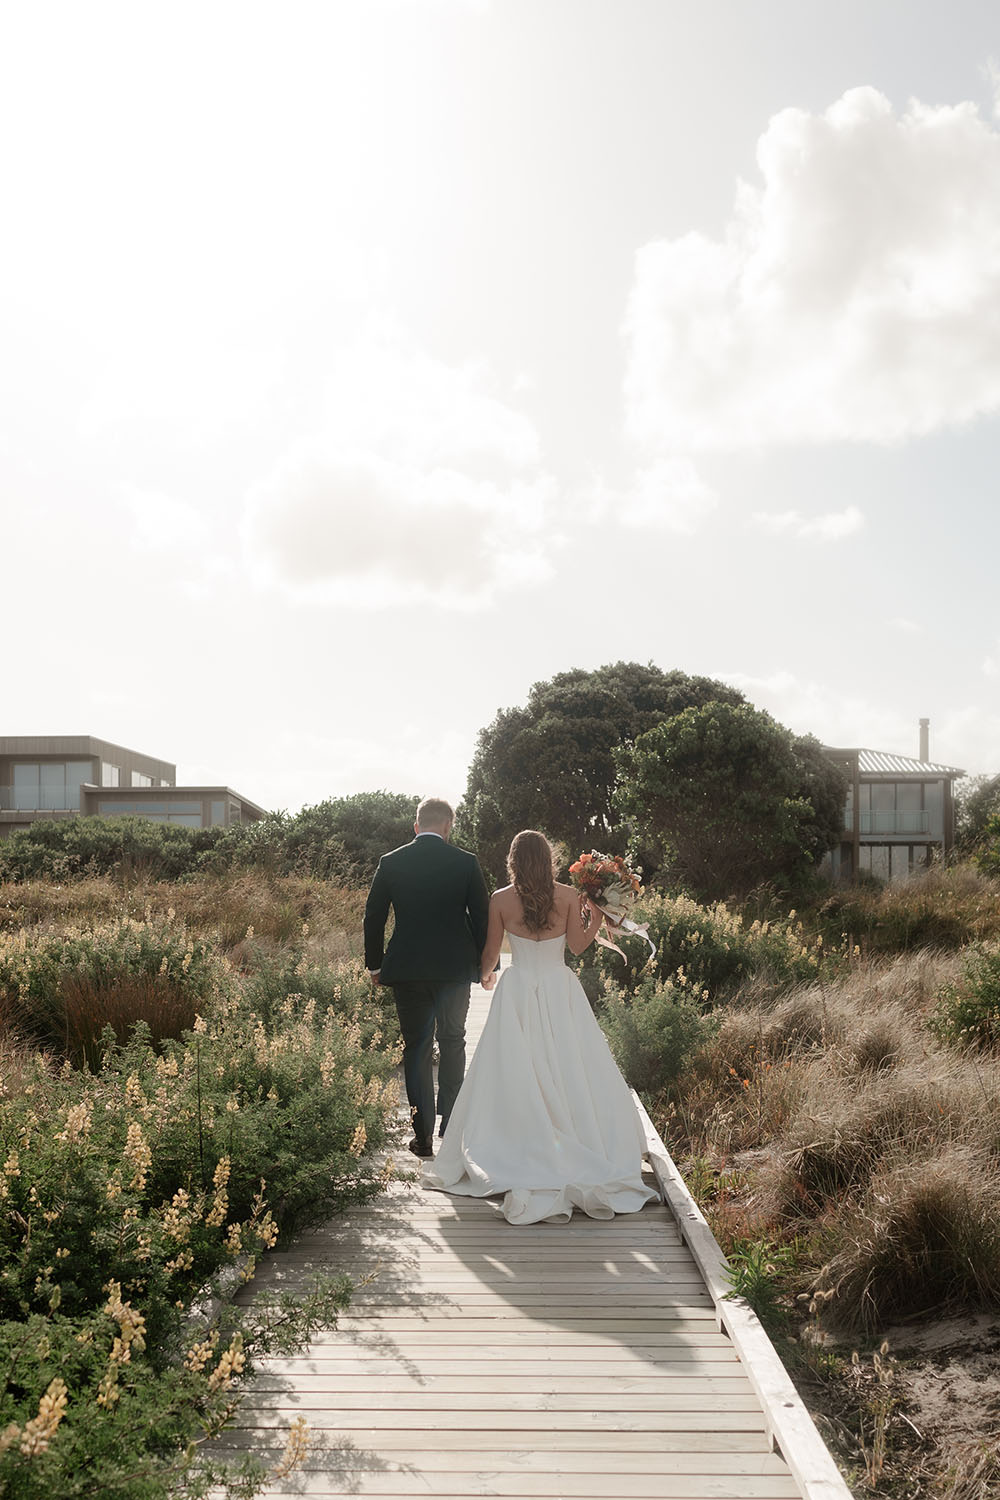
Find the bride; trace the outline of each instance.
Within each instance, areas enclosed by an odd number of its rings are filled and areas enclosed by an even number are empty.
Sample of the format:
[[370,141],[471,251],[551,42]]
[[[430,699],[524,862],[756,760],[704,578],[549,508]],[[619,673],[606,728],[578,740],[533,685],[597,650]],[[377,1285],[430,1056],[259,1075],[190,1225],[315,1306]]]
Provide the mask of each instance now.
[[644,1137],[634,1104],[576,974],[565,965],[564,946],[579,955],[595,940],[602,919],[571,887],[554,881],[552,847],[542,833],[526,829],[515,836],[507,858],[510,885],[494,893],[490,905],[488,935],[482,958],[482,984],[492,989],[504,932],[509,938],[513,962],[499,980],[486,1024],[433,1164],[423,1168],[423,1185],[452,1193],[480,1197],[503,1194],[502,1213],[513,1224],[569,1221],[575,1207],[600,1220],[637,1210],[658,1197],[640,1176]]

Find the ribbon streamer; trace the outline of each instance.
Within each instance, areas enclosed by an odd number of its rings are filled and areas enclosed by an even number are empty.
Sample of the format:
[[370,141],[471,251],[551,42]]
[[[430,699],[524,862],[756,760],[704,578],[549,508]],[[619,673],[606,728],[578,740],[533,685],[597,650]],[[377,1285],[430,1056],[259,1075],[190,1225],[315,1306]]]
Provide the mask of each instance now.
[[[589,904],[620,929],[628,933],[642,936],[647,943],[650,951],[650,957],[646,962],[655,957],[656,949],[648,934],[648,923],[637,923],[626,917],[615,918],[608,909],[600,906],[591,900]],[[597,944],[617,953],[627,963],[627,955],[618,945],[603,936],[599,929],[595,939]]]

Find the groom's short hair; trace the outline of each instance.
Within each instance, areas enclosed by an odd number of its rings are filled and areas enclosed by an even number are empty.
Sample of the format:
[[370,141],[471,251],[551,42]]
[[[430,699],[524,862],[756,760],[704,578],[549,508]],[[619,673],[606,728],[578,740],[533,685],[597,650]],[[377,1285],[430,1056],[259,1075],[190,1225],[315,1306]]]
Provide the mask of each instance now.
[[416,821],[418,825],[428,827],[437,827],[454,822],[454,811],[446,801],[436,798],[426,798],[419,803],[416,814]]

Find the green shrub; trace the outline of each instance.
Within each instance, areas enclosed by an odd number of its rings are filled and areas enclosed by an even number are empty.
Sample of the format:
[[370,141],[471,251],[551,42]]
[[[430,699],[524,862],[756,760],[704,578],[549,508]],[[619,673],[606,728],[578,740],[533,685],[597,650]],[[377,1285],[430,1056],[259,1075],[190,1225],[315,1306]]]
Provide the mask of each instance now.
[[258,867],[276,874],[318,877],[367,887],[381,854],[411,840],[418,797],[379,791],[336,798],[305,808],[295,815],[272,813],[257,822],[231,827],[201,856],[201,868],[218,870]]
[[982,1047],[1000,1046],[1000,948],[974,948],[966,957],[963,976],[959,984],[945,986],[930,1022],[931,1028],[942,1040]]
[[[211,1181],[212,1163],[224,1155],[230,1159],[229,1197],[235,1209],[244,1213],[256,1198],[262,1179],[268,1183],[268,1200],[280,1230],[287,1231],[373,1197],[383,1182],[368,1153],[385,1146],[394,1133],[398,1094],[395,1051],[387,1049],[381,1029],[381,1015],[366,979],[357,972],[342,983],[337,1001],[323,1008],[297,994],[282,1001],[271,1027],[241,1005],[229,1003],[182,1044],[167,1044],[164,1058],[147,1064],[139,1083],[156,1126],[159,1161],[167,1182],[190,1174],[195,1185]],[[127,1050],[112,1060],[120,1074],[131,1068]]]
[[639,1092],[658,1093],[670,1085],[678,1076],[695,1049],[705,1041],[711,1030],[711,1021],[703,1015],[698,1002],[684,988],[648,977],[631,994],[609,984],[601,1011],[601,1023],[617,1062],[628,1083]]
[[[251,1372],[253,1355],[302,1339],[312,1326],[330,1325],[348,1296],[342,1277],[313,1293],[306,1310],[296,1303],[238,1313],[224,1305],[215,1325],[191,1320],[214,1278],[273,1244],[278,1235],[381,1192],[388,1170],[371,1154],[399,1132],[395,1055],[382,1044],[378,1004],[357,967],[337,974],[327,1007],[299,994],[275,1003],[270,1026],[245,1004],[237,985],[216,994],[189,1032],[154,1049],[142,1023],[123,1044],[107,1031],[100,1065],[85,1072],[4,1046],[4,1087],[0,1086],[0,1417],[0,1494],[72,1500],[96,1494],[128,1500],[165,1500],[205,1494],[213,1483],[235,1497],[256,1494],[267,1477],[262,1465],[249,1458],[231,1471],[202,1457],[204,1438],[218,1432],[234,1406],[238,1376]],[[29,987],[36,976],[21,944],[21,973]],[[38,971],[51,974],[54,950],[46,950]]]
[[60,880],[109,874],[130,879],[153,878],[174,880],[197,869],[200,859],[224,837],[223,828],[193,829],[178,825],[161,823],[137,816],[102,818],[81,816],[37,821],[28,829],[16,831],[0,844],[0,881],[21,881],[40,878]]
[[752,977],[779,989],[796,982],[806,982],[835,965],[836,958],[828,955],[821,940],[808,938],[793,912],[784,920],[754,920],[748,923],[722,903],[704,907],[689,897],[646,895],[637,908],[635,919],[647,923],[649,936],[657,951],[651,960],[647,944],[638,936],[616,933],[615,940],[628,956],[626,965],[617,954],[595,944],[586,952],[580,966],[581,979],[592,998],[599,994],[603,983],[610,982],[631,991],[651,977],[661,982],[672,981],[709,1006],[724,1002]]
[[136,1020],[146,1024],[155,1043],[177,1036],[194,1024],[195,1016],[231,990],[231,973],[207,943],[173,921],[123,919],[66,934],[0,933],[0,1022],[26,1038],[76,1062],[98,1063],[103,1032],[109,1026],[120,1040],[127,1036]]

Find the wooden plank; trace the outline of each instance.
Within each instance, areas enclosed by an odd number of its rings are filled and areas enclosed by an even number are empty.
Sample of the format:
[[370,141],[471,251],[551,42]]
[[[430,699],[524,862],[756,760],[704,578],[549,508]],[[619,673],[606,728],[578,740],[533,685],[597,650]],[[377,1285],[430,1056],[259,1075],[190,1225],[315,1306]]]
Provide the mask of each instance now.
[[445,1426],[462,1412],[502,1414],[545,1414],[553,1426],[565,1426],[571,1413],[586,1413],[596,1421],[601,1412],[608,1419],[636,1413],[752,1413],[761,1427],[766,1421],[750,1384],[730,1381],[724,1389],[716,1381],[698,1388],[684,1381],[677,1390],[649,1393],[615,1390],[604,1392],[596,1402],[592,1392],[571,1392],[561,1388],[540,1392],[524,1391],[519,1385],[507,1392],[462,1389],[442,1395],[413,1384],[404,1391],[333,1389],[322,1379],[290,1386],[286,1381],[276,1381],[263,1372],[242,1398],[252,1405],[276,1409],[284,1403],[291,1409],[303,1405],[346,1413],[388,1410],[415,1412],[441,1419]]
[[373,1308],[367,1316],[341,1315],[336,1330],[349,1337],[358,1332],[370,1333],[373,1337],[388,1336],[408,1331],[415,1332],[439,1333],[445,1338],[458,1336],[459,1331],[473,1335],[494,1332],[500,1337],[513,1337],[570,1337],[578,1334],[594,1340],[624,1339],[643,1333],[660,1336],[690,1331],[693,1336],[718,1330],[714,1310],[705,1309],[678,1316],[671,1315],[624,1318],[607,1318],[598,1311],[590,1318],[580,1317],[562,1320],[557,1324],[544,1319],[520,1315],[516,1309],[509,1309],[510,1317],[490,1316],[472,1317],[459,1308],[439,1309],[435,1314],[425,1314],[418,1309],[382,1312]]
[[794,1480],[785,1475],[701,1475],[669,1474],[641,1475],[494,1473],[487,1468],[476,1474],[458,1474],[422,1469],[418,1473],[346,1471],[339,1475],[312,1469],[308,1464],[283,1486],[268,1489],[266,1500],[296,1500],[302,1496],[321,1497],[347,1494],[380,1495],[385,1500],[409,1500],[410,1496],[449,1497],[453,1500],[472,1500],[484,1495],[518,1497],[554,1497],[558,1500],[598,1500],[707,1500],[794,1500],[798,1493]]
[[[762,1426],[758,1431],[697,1431],[693,1426],[668,1431],[588,1430],[552,1430],[541,1426],[534,1429],[523,1426],[505,1429],[477,1427],[447,1432],[448,1451],[480,1454],[515,1451],[583,1455],[591,1455],[590,1464],[600,1468],[600,1460],[592,1455],[614,1454],[622,1451],[673,1454],[697,1451],[750,1454],[771,1452]],[[297,1414],[306,1418],[310,1428],[326,1446],[351,1447],[377,1445],[378,1451],[396,1456],[405,1451],[441,1451],[443,1432],[414,1427],[385,1430],[381,1424],[342,1426],[322,1412],[300,1408]],[[287,1428],[287,1416],[271,1412],[269,1424],[262,1420],[259,1426],[267,1426],[266,1441],[271,1442]],[[229,1430],[237,1431],[250,1425],[237,1419]]]
[[335,1350],[363,1357],[371,1351],[391,1348],[402,1354],[432,1354],[439,1347],[454,1349],[469,1347],[480,1351],[482,1357],[504,1357],[509,1349],[515,1348],[528,1357],[529,1350],[578,1349],[600,1349],[602,1358],[617,1358],[622,1350],[654,1356],[662,1350],[717,1348],[732,1353],[732,1345],[727,1335],[716,1330],[714,1322],[705,1319],[706,1327],[700,1331],[681,1330],[664,1332],[639,1326],[625,1340],[619,1336],[553,1328],[533,1322],[508,1328],[470,1331],[463,1322],[458,1328],[445,1327],[432,1330],[408,1329],[391,1334],[362,1324],[355,1330],[339,1330],[318,1335],[309,1347],[317,1356]]
[[[349,1476],[362,1484],[373,1475],[397,1475],[418,1472],[423,1476],[429,1463],[435,1474],[455,1483],[461,1475],[467,1483],[470,1476],[496,1478],[533,1476],[536,1481],[559,1478],[578,1485],[585,1475],[590,1481],[653,1476],[787,1476],[787,1465],[771,1451],[749,1452],[714,1450],[701,1445],[696,1449],[665,1451],[630,1448],[624,1451],[579,1452],[572,1449],[492,1449],[488,1451],[412,1447],[376,1452],[349,1443],[342,1445],[316,1438],[305,1469]],[[233,1433],[230,1449],[246,1451],[249,1446],[246,1434]],[[274,1453],[281,1452],[284,1439],[276,1433],[269,1446]],[[581,1492],[602,1495],[604,1487]]]
[[390,1446],[395,1433],[415,1430],[430,1433],[438,1443],[452,1444],[467,1431],[480,1432],[485,1421],[497,1433],[528,1432],[536,1439],[559,1436],[571,1445],[588,1436],[603,1438],[625,1432],[638,1443],[648,1436],[654,1443],[668,1433],[704,1433],[706,1441],[737,1433],[743,1441],[754,1433],[768,1450],[771,1445],[758,1404],[747,1410],[719,1410],[719,1400],[706,1402],[707,1409],[673,1411],[660,1405],[648,1412],[628,1410],[618,1412],[594,1411],[586,1406],[578,1410],[529,1410],[507,1411],[471,1409],[439,1411],[435,1408],[362,1407],[352,1412],[336,1404],[332,1409],[314,1404],[321,1397],[308,1397],[290,1406],[284,1397],[270,1409],[259,1403],[242,1404],[231,1426],[264,1429],[279,1425],[284,1431],[293,1416],[303,1416],[311,1428],[384,1434]]
[[[546,1380],[590,1378],[622,1380],[677,1377],[697,1379],[705,1375],[743,1374],[732,1351],[723,1359],[721,1350],[710,1354],[690,1350],[677,1351],[677,1357],[654,1359],[630,1356],[630,1351],[624,1350],[617,1361],[590,1358],[586,1360],[587,1377],[580,1376],[582,1361],[542,1357],[531,1359],[453,1359],[445,1357],[419,1359],[420,1375],[429,1379],[456,1377],[487,1380],[492,1372],[502,1370],[505,1376],[521,1376]],[[275,1371],[288,1374],[307,1373],[353,1376],[359,1381],[404,1373],[415,1366],[415,1361],[372,1351],[364,1358],[354,1351],[343,1357],[330,1357],[310,1351],[307,1356],[268,1362]]]
[[[583,1374],[553,1378],[497,1375],[491,1377],[407,1375],[400,1373],[380,1376],[367,1391],[368,1406],[388,1392],[446,1396],[478,1392],[485,1395],[519,1393],[543,1395],[582,1394],[596,1396],[653,1395],[719,1392],[723,1394],[738,1393],[746,1381],[745,1373],[731,1366],[712,1366],[714,1372],[693,1376],[623,1377],[605,1378]],[[279,1389],[287,1386],[292,1376],[297,1390],[341,1391],[346,1395],[362,1394],[367,1387],[358,1376],[317,1373],[307,1369],[295,1370],[262,1370],[258,1383],[263,1388]]]

